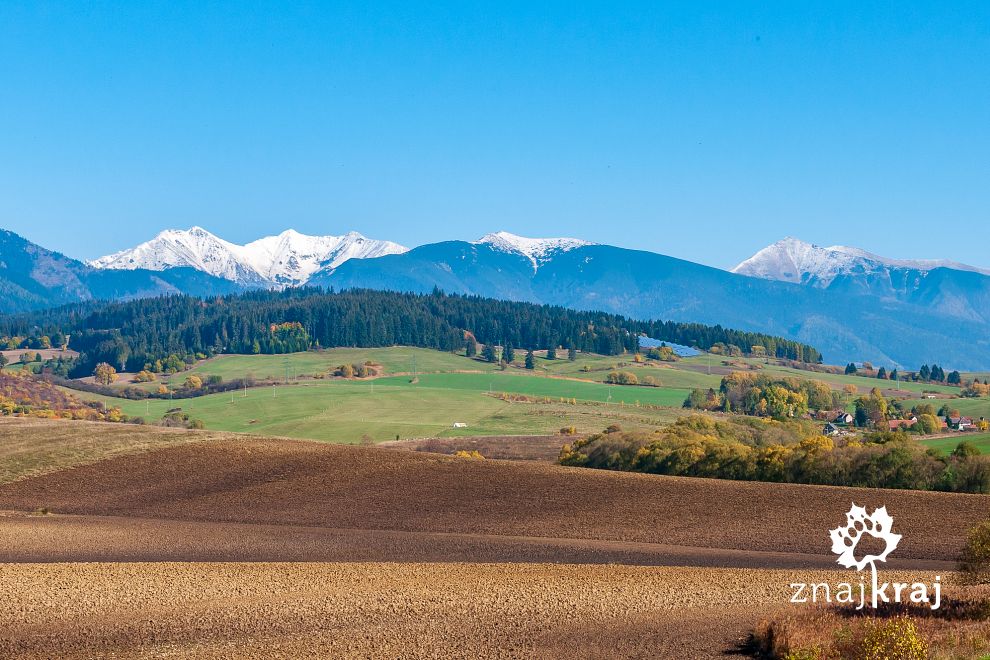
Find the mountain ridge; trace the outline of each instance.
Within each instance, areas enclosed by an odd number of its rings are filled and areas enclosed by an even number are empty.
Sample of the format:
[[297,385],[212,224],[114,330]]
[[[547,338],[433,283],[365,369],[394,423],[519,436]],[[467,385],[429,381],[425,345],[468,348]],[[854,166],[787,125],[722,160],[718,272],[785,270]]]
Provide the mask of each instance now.
[[[21,252],[20,266],[0,272],[0,291],[14,291],[2,313],[99,297],[134,297],[178,292],[205,295],[258,288],[283,288],[301,283],[337,290],[363,288],[425,293],[437,288],[450,292],[616,313],[636,318],[712,324],[777,335],[817,346],[829,362],[870,361],[890,367],[911,367],[934,362],[965,370],[990,370],[990,278],[982,269],[944,261],[890,260],[853,248],[832,251],[788,238],[786,242],[812,254],[811,260],[792,259],[784,265],[812,275],[781,274],[770,269],[732,272],[660,254],[566,238],[531,239],[504,232],[490,233],[475,241],[445,241],[373,256],[342,252],[324,261],[321,249],[299,250],[297,237],[310,238],[290,231],[262,240],[258,264],[244,266],[258,276],[235,282],[186,267],[167,267],[169,255],[157,264],[162,270],[95,269],[60,255],[72,267],[62,267],[38,246]],[[257,265],[270,263],[283,242],[310,260],[294,264],[281,282]],[[0,263],[11,261],[0,244]]]
[[291,229],[241,245],[229,242],[198,226],[186,230],[166,230],[138,246],[89,261],[88,265],[98,269],[119,270],[145,269],[159,271],[185,266],[247,286],[297,286],[305,283],[319,270],[332,269],[351,258],[370,258],[407,251],[405,247],[392,242],[369,239],[354,231],[340,236],[308,236]]

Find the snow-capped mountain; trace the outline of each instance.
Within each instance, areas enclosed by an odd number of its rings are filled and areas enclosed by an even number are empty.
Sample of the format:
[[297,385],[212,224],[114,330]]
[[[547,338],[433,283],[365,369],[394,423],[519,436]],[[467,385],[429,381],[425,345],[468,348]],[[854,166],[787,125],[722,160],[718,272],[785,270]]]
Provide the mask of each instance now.
[[573,238],[526,238],[504,231],[500,231],[486,235],[473,243],[490,245],[495,249],[524,256],[531,261],[535,270],[558,254],[592,244],[584,240]]
[[369,239],[354,231],[342,236],[309,236],[290,230],[242,245],[230,243],[199,227],[186,230],[165,230],[153,239],[136,247],[90,261],[88,265],[101,269],[124,270],[146,269],[160,271],[178,267],[188,267],[241,284],[257,286],[293,286],[303,284],[318,271],[332,270],[349,259],[374,257],[405,252],[407,248],[392,242]]
[[905,260],[883,257],[858,248],[843,246],[820,247],[792,237],[788,237],[761,250],[732,269],[734,273],[772,280],[813,285],[822,288],[827,288],[838,278],[844,276],[860,277],[889,276],[896,271],[913,271],[918,274],[924,274],[938,268],[942,268],[990,275],[990,271],[947,260]]

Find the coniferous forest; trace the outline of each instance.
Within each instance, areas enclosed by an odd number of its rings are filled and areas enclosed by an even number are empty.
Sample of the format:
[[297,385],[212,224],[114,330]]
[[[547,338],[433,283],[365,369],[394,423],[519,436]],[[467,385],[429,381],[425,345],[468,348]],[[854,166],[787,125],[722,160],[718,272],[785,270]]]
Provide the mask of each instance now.
[[636,321],[618,315],[444,293],[418,294],[368,290],[328,291],[304,287],[283,291],[261,291],[203,299],[180,295],[115,302],[87,302],[21,315],[0,317],[0,337],[70,336],[69,347],[81,353],[71,375],[88,375],[97,363],[106,362],[128,371],[139,371],[148,363],[173,355],[233,353],[240,354],[279,354],[324,347],[371,347],[406,345],[449,351],[461,349],[470,336],[478,341],[535,350],[562,347],[609,355],[637,349],[640,336],[706,349],[717,343],[735,345],[748,352],[755,346],[762,346],[768,355],[809,362],[820,362],[820,353],[811,346],[773,336],[699,324],[664,321]]

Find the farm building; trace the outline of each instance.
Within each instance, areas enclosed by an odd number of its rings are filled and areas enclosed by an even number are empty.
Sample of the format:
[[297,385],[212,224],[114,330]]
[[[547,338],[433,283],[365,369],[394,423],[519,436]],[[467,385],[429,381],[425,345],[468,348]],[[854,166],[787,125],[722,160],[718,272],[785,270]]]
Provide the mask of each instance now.
[[853,423],[854,419],[853,415],[847,412],[843,411],[838,414],[832,421],[833,424],[842,425],[849,425]]

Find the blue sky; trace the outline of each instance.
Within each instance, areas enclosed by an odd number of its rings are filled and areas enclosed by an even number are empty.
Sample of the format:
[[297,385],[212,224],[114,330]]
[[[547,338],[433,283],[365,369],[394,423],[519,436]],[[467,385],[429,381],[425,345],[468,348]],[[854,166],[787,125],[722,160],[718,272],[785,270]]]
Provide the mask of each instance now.
[[950,258],[990,267],[990,3],[831,2],[725,3],[407,3],[6,2],[0,8],[0,226],[75,257],[90,258],[136,244],[165,228],[199,225],[238,243],[290,227],[309,234],[351,231],[412,245],[452,238],[471,239],[499,228],[530,236],[568,235],[661,252],[725,268],[786,234],[823,244],[851,244],[896,257]]

